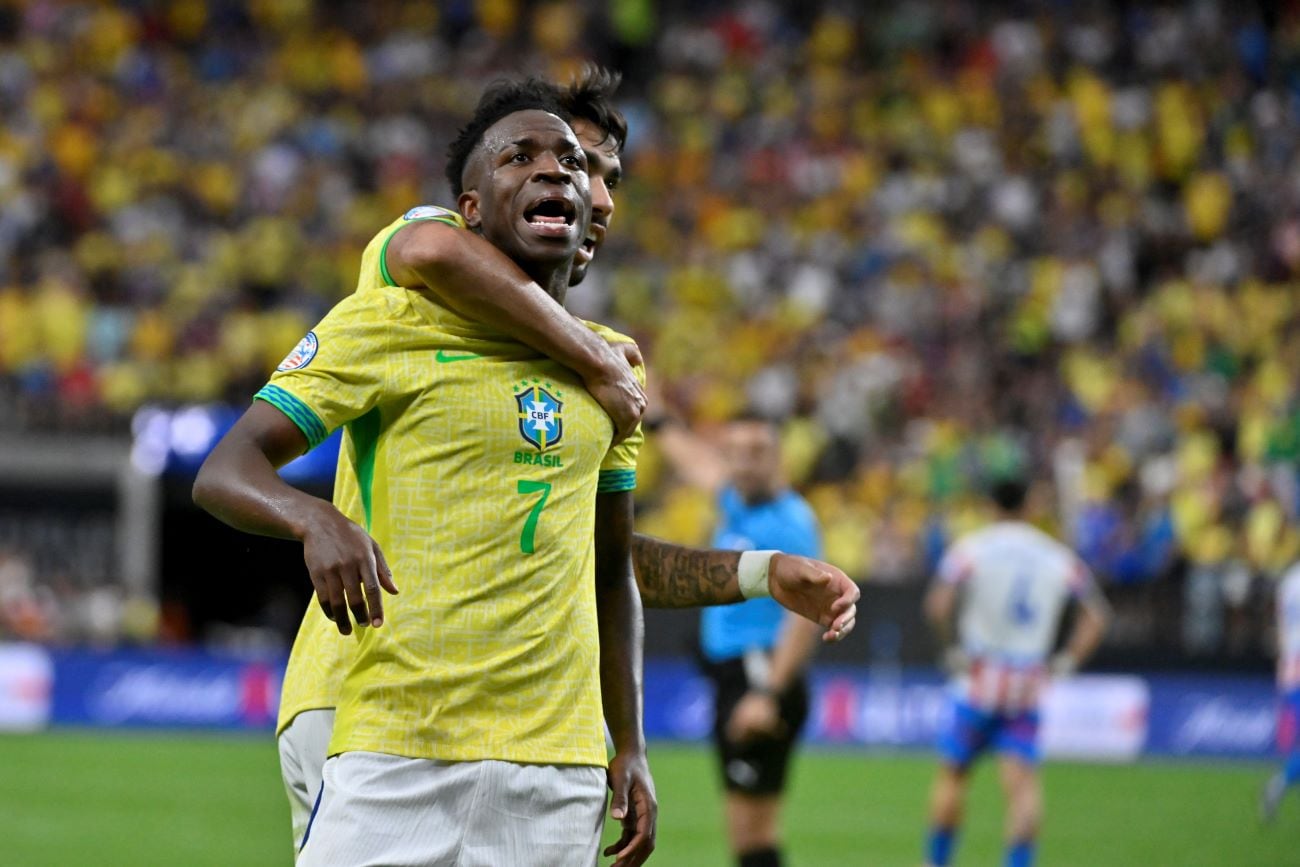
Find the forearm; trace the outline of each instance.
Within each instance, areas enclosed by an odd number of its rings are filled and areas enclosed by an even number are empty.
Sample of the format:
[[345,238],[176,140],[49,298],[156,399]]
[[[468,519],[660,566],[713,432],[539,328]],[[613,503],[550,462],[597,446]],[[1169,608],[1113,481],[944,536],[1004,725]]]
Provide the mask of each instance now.
[[1108,615],[1094,609],[1084,608],[1080,613],[1073,630],[1067,642],[1065,650],[1073,660],[1075,665],[1082,665],[1096,650],[1104,636],[1108,622]]
[[643,534],[635,534],[632,543],[632,557],[638,589],[644,606],[652,608],[685,608],[728,604],[743,601],[738,582],[739,551],[705,550],[676,545]]
[[283,539],[301,539],[308,519],[315,510],[332,506],[327,502],[296,489],[282,480],[270,459],[253,445],[235,438],[223,440],[202,467],[193,487],[193,498],[195,503],[221,521],[244,532]]
[[633,520],[632,496],[630,491],[597,495],[595,538],[596,597],[600,651],[600,673],[604,714],[617,752],[644,751],[643,712],[643,622],[641,602],[633,575],[630,555]]
[[774,693],[782,693],[802,674],[815,652],[820,634],[820,627],[797,615],[789,614],[784,619],[781,635],[773,650],[768,685]]
[[928,593],[924,603],[924,611],[925,617],[941,646],[948,646],[954,640],[952,615],[955,604],[955,590],[947,585],[940,584],[933,587]]
[[608,576],[598,584],[597,599],[600,645],[600,672],[604,715],[617,751],[644,750],[642,694],[643,661],[642,656],[644,630],[641,606],[632,578],[629,573],[623,581]]
[[606,342],[564,308],[494,245],[472,232],[441,225],[422,226],[417,239],[411,229],[396,236],[413,235],[396,251],[390,250],[390,262],[395,279],[408,288],[430,292],[455,312],[506,334],[562,364],[586,378],[599,374],[618,359]]
[[1280,685],[1283,681],[1285,676],[1285,669],[1288,663],[1286,655],[1283,651],[1283,644],[1286,627],[1284,620],[1284,612],[1282,600],[1277,600],[1276,604],[1275,619],[1274,650],[1276,659],[1275,666],[1275,678]]

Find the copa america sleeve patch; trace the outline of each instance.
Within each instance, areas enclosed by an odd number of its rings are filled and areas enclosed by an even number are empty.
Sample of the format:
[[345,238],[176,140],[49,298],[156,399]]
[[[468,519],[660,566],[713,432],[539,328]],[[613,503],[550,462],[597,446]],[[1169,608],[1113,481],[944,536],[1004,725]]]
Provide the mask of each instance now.
[[434,205],[421,205],[410,209],[404,214],[403,219],[408,221],[421,219],[438,218],[447,218],[459,222],[460,214],[443,207]]
[[275,369],[279,372],[283,372],[301,369],[306,367],[316,355],[319,347],[318,337],[310,330],[306,335]]

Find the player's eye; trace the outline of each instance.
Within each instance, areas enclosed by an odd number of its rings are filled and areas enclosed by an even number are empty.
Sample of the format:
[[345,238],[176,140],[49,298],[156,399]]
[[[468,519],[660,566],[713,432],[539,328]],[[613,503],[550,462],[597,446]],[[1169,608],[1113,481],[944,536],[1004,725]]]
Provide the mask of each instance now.
[[520,152],[512,155],[510,162],[517,164],[522,164],[527,162],[529,158],[527,154]]
[[565,156],[563,160],[566,164],[580,168],[582,165],[582,161],[575,155],[570,154]]
[[607,190],[611,192],[618,188],[621,179],[617,176],[614,176],[607,178],[605,182]]

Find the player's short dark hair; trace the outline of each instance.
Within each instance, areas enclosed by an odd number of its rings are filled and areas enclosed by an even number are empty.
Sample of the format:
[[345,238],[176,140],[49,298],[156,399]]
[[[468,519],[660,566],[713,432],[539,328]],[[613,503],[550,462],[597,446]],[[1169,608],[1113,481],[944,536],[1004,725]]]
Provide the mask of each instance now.
[[990,496],[1000,509],[1011,512],[1018,511],[1022,508],[1027,498],[1029,487],[1027,478],[1020,476],[1003,476],[993,481],[990,486],[989,491]]
[[559,101],[573,118],[587,120],[603,131],[607,138],[615,141],[620,152],[626,144],[628,132],[627,120],[622,112],[613,105],[612,99],[622,80],[621,73],[593,64],[585,64],[580,72],[568,86],[559,89]]
[[500,80],[489,85],[482,95],[471,118],[460,130],[448,148],[446,174],[454,198],[458,198],[463,191],[463,174],[467,163],[486,131],[503,118],[518,111],[539,110],[554,114],[569,122],[572,114],[561,104],[559,89],[551,83],[532,76],[519,80]]

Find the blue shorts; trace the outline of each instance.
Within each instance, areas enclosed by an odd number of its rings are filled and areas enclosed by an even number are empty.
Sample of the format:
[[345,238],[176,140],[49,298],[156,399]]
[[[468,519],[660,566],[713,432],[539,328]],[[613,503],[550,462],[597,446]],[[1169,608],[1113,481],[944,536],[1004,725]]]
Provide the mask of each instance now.
[[991,749],[1000,754],[1015,756],[1032,765],[1036,765],[1041,757],[1038,742],[1039,715],[1037,710],[1024,711],[1013,714],[1005,714],[978,709],[963,701],[954,698],[951,703],[950,720],[941,731],[938,745],[940,753],[950,763],[964,770],[985,751]]
[[1281,704],[1277,734],[1278,748],[1283,754],[1300,753],[1300,687],[1283,693],[1281,697]]

